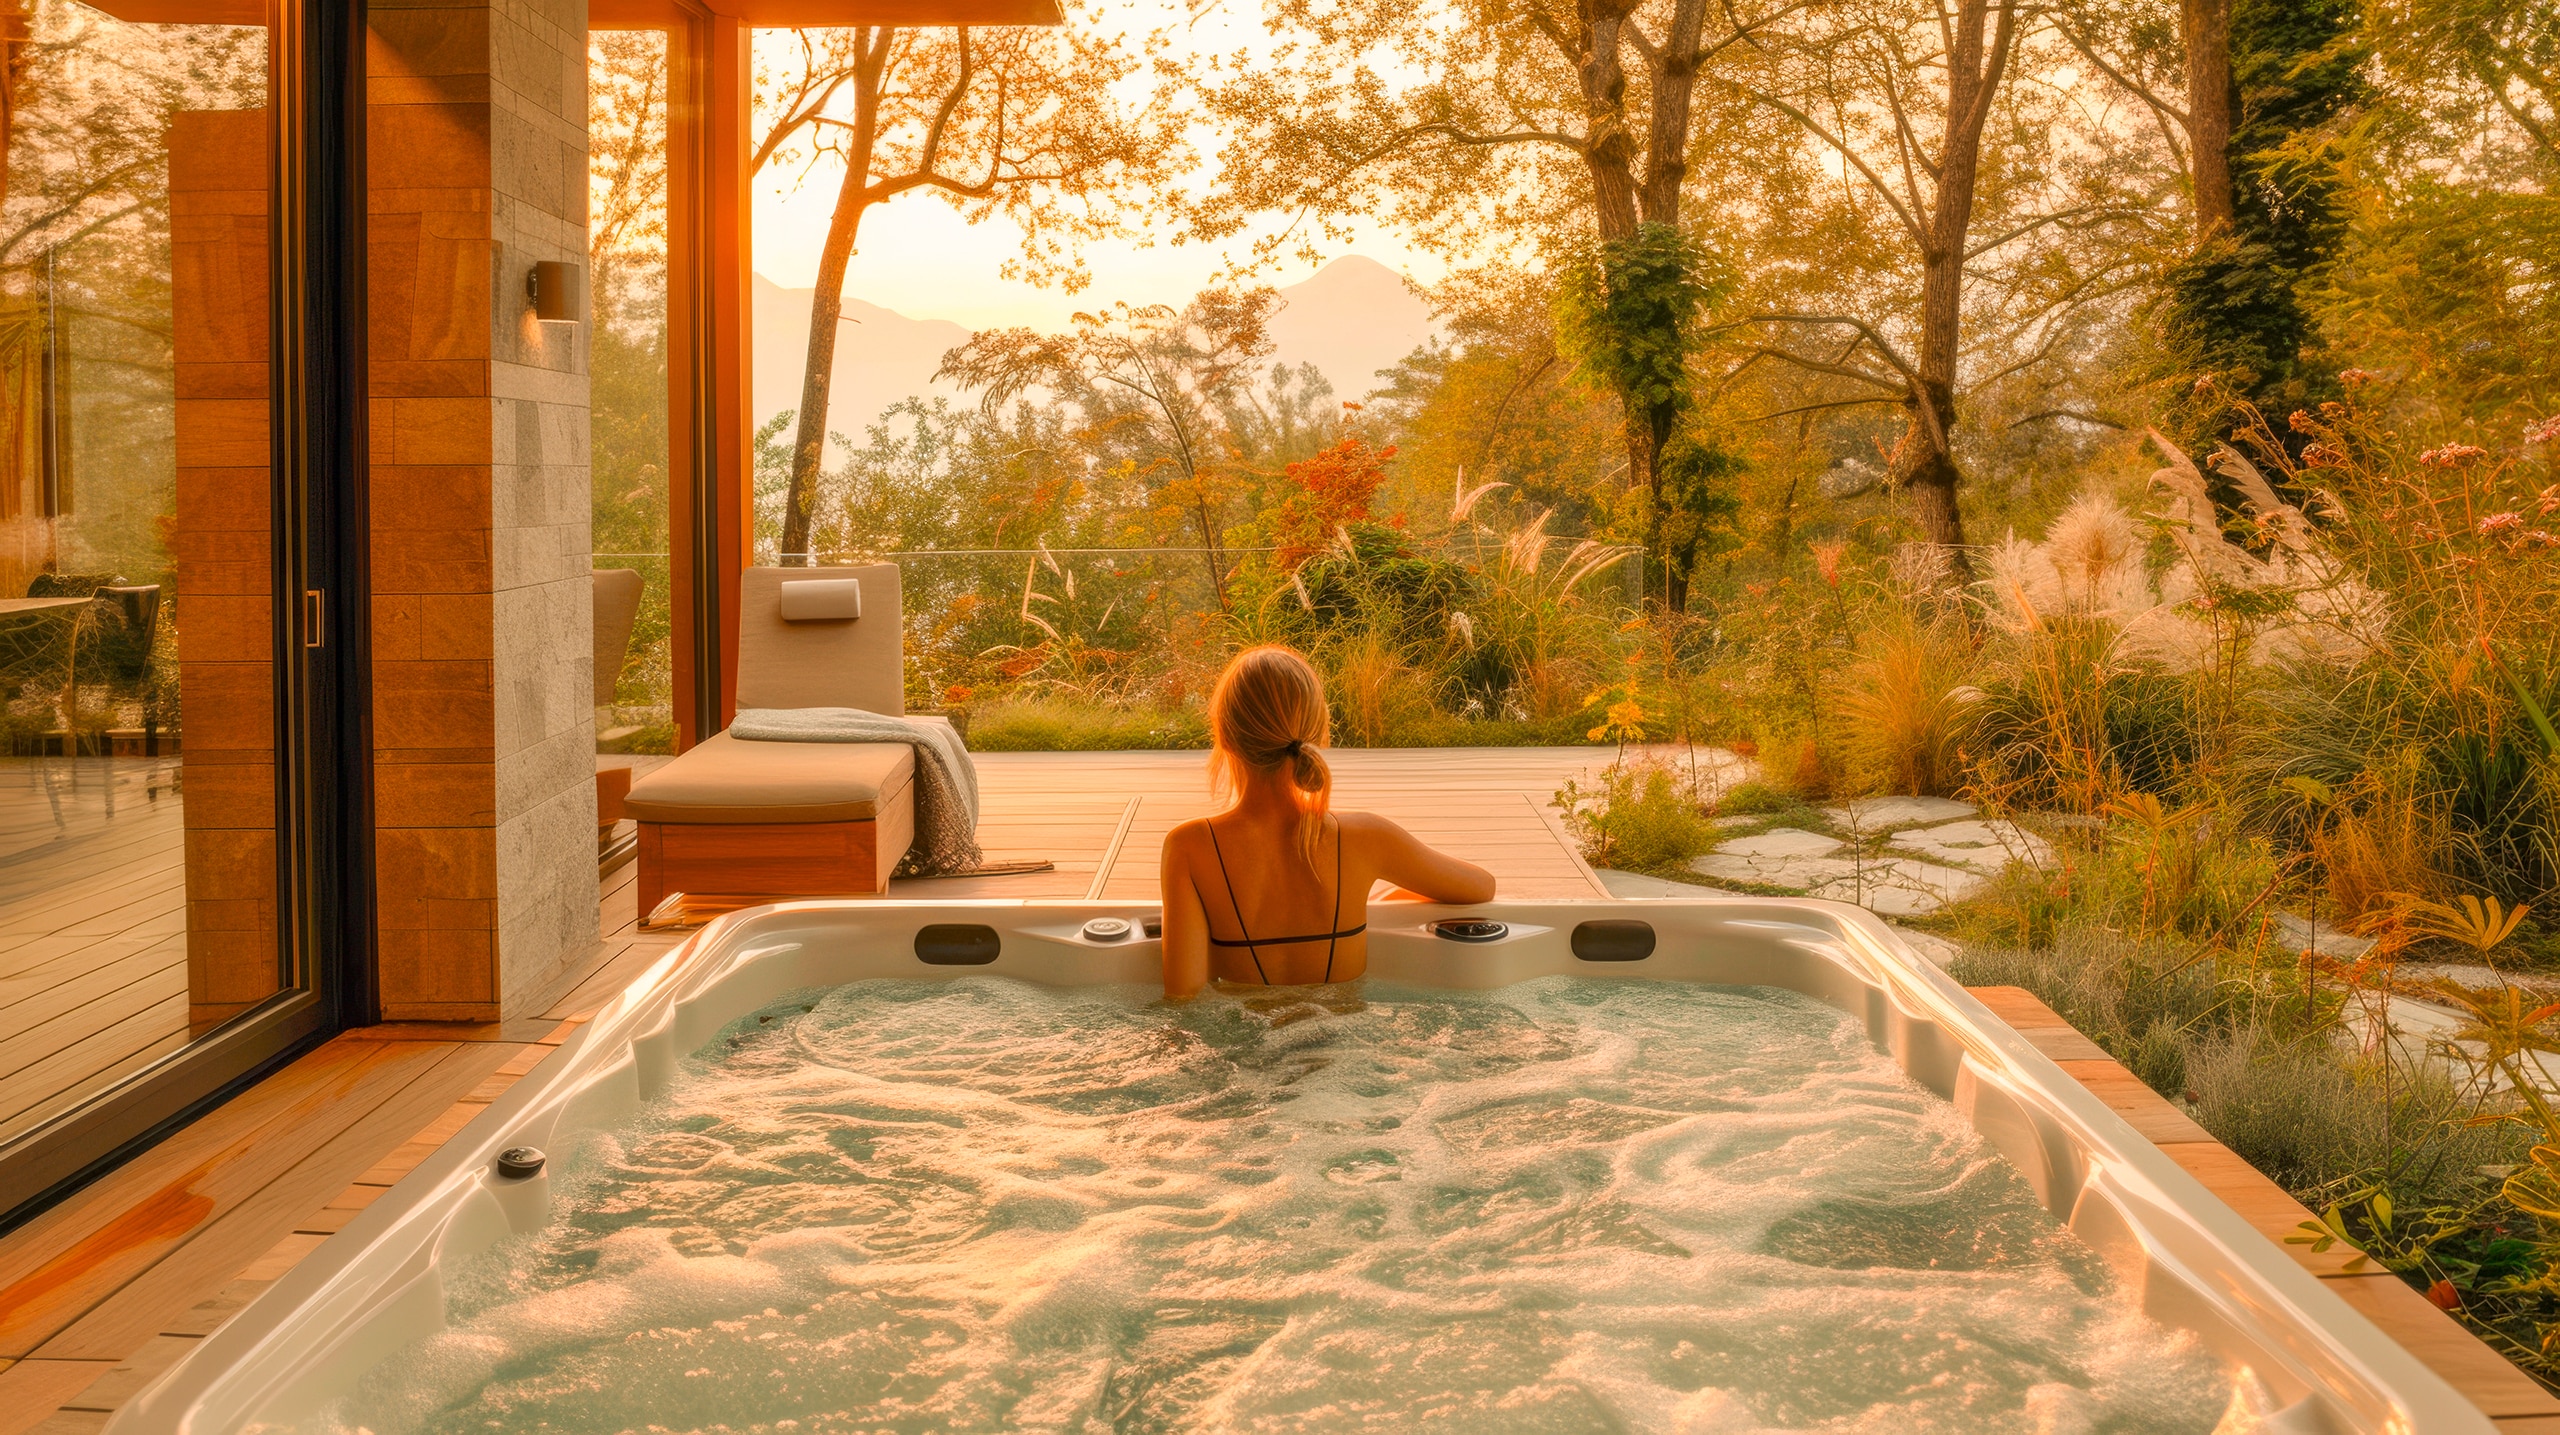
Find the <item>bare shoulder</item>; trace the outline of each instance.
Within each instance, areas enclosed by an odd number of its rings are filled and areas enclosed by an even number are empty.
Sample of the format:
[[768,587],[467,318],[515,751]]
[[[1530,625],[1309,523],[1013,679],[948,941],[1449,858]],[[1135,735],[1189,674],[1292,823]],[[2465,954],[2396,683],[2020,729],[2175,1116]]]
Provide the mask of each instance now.
[[1411,836],[1399,824],[1379,814],[1354,810],[1337,810],[1333,813],[1346,837],[1355,842],[1371,843],[1408,841]]
[[1167,831],[1164,843],[1166,851],[1183,850],[1188,851],[1206,843],[1209,826],[1207,818],[1194,818],[1174,825]]

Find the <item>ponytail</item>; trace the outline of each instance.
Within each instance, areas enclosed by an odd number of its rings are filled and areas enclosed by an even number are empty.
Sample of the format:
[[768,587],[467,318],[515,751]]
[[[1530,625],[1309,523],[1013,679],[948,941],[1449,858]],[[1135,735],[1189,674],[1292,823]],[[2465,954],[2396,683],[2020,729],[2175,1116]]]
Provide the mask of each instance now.
[[1249,649],[1237,655],[1220,676],[1209,705],[1214,772],[1226,785],[1240,787],[1246,775],[1286,768],[1301,811],[1299,841],[1303,856],[1314,868],[1330,799],[1331,773],[1320,750],[1329,739],[1329,715],[1321,678],[1303,656],[1288,647],[1272,645]]

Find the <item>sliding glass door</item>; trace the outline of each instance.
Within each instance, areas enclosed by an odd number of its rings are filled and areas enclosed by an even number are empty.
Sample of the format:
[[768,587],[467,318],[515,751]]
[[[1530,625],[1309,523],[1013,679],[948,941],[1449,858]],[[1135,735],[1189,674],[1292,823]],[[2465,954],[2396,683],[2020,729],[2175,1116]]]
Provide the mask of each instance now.
[[0,0],[0,493],[0,1221],[75,1181],[346,1018],[351,985],[343,915],[363,784],[334,760],[361,705],[338,679],[347,640],[362,637],[351,465],[359,415],[342,371],[360,318],[341,298],[354,247],[345,17],[254,0]]

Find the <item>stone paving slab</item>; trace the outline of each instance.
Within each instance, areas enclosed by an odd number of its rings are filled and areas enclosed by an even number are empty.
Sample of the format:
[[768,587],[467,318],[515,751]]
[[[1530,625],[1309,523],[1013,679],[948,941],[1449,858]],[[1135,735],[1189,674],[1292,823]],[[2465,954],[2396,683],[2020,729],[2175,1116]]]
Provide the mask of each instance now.
[[1905,826],[1923,826],[1977,815],[1978,809],[1973,805],[1947,798],[1890,796],[1855,799],[1841,805],[1822,809],[1824,816],[1836,826],[1862,833],[1872,833]]
[[1943,862],[1995,873],[2013,860],[2043,867],[2052,861],[2052,849],[2045,840],[2011,822],[1997,819],[1953,822],[1937,826],[1896,831],[1888,839],[1891,846],[1925,855]]

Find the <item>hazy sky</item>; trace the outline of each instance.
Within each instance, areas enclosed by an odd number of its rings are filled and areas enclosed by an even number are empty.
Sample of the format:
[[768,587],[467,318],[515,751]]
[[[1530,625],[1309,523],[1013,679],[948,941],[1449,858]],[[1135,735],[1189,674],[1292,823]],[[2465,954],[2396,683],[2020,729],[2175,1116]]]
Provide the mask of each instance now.
[[[1224,268],[1227,252],[1172,244],[1169,229],[1095,246],[1086,251],[1094,282],[1077,295],[1002,279],[998,269],[1020,249],[1019,230],[1000,219],[973,226],[931,194],[914,191],[866,214],[846,282],[846,293],[915,317],[947,318],[973,328],[1014,323],[1057,329],[1078,309],[1114,301],[1182,303]],[[821,165],[802,177],[796,168],[771,172],[759,185],[753,218],[755,270],[787,288],[812,285],[842,168]],[[1267,43],[1254,0],[1231,0],[1192,23],[1179,0],[1115,0],[1088,8],[1080,22],[1136,31],[1165,26],[1179,50],[1219,54]],[[1376,229],[1328,255],[1355,251],[1425,281],[1438,277],[1445,266],[1411,249],[1394,232]],[[1313,267],[1293,261],[1265,277],[1282,285],[1304,278]]]

